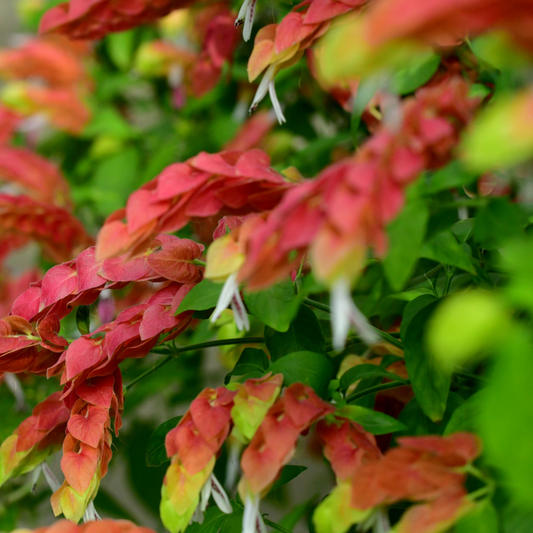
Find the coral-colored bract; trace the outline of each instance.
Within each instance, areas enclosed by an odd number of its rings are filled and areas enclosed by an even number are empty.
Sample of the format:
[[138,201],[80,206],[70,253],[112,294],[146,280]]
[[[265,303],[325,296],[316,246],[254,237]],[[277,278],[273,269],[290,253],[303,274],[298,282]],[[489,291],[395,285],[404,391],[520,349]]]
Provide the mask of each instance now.
[[60,33],[75,39],[98,39],[111,32],[123,31],[133,27],[159,19],[173,10],[185,7],[191,4],[193,0],[159,0],[155,1],[143,0],[92,0],[88,2],[84,0],[72,0],[69,2],[65,2],[49,10],[42,18],[40,28],[41,33]]

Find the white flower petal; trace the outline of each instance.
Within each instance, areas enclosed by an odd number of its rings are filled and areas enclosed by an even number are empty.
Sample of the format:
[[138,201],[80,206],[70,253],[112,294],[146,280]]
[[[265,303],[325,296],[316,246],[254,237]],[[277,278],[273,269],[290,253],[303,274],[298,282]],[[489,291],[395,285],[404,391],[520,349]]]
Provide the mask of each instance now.
[[242,529],[242,533],[256,533],[256,526],[258,511],[259,502],[259,498],[257,497],[253,499],[248,495],[245,501],[243,518]]
[[283,114],[280,103],[277,96],[275,88],[274,79],[269,84],[269,92],[272,104],[277,118],[280,125],[286,122],[286,120]]
[[250,327],[250,324],[248,316],[238,288],[232,300],[231,307],[234,313],[235,319],[236,324],[239,331],[249,331]]
[[251,0],[248,7],[244,21],[243,36],[244,41],[246,42],[250,39],[252,30],[255,13],[255,8],[257,0]]
[[243,24],[245,20],[246,16],[251,0],[244,0],[243,4],[242,4],[236,19],[235,22],[235,26],[237,27]]
[[225,309],[229,306],[233,299],[236,289],[238,292],[238,283],[236,282],[237,272],[229,276],[224,285],[218,300],[217,305],[210,319],[211,322],[215,322],[220,316]]
[[94,521],[101,520],[100,516],[97,512],[95,508],[94,503],[91,501],[87,507],[85,512],[83,518],[84,523]]
[[269,86],[270,82],[274,79],[276,71],[276,65],[270,65],[267,69],[259,85],[249,110],[250,114],[257,109],[258,105],[263,99],[266,95],[269,90]]
[[52,491],[55,492],[60,488],[60,484],[52,471],[46,463],[42,463],[42,469],[46,480]]
[[333,345],[335,350],[339,351],[343,349],[350,329],[350,325],[354,326],[360,338],[368,345],[376,344],[379,340],[379,336],[371,329],[367,319],[354,303],[351,294],[349,281],[344,278],[340,278],[333,286],[331,290],[331,302],[332,312],[331,316],[333,337]]
[[331,317],[331,322],[333,338],[333,346],[335,350],[339,351],[344,348],[350,327],[349,308],[347,300],[347,292],[349,297],[349,286],[345,280],[341,279],[334,284],[331,290],[331,306],[332,310]]
[[210,478],[211,489],[211,493],[214,499],[216,504],[221,511],[226,514],[231,514],[233,511],[230,501],[224,489],[214,474],[212,474]]

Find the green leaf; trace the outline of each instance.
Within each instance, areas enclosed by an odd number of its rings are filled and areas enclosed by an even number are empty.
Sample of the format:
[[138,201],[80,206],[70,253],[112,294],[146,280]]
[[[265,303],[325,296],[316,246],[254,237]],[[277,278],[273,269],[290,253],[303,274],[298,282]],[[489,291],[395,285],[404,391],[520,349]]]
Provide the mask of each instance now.
[[420,255],[425,258],[439,262],[443,264],[456,267],[466,271],[472,274],[476,273],[470,257],[463,249],[456,239],[451,231],[447,230],[437,234],[429,241],[425,243],[421,250]]
[[524,226],[526,222],[524,212],[520,206],[511,203],[508,199],[502,198],[492,199],[488,205],[482,208],[477,212],[475,220],[474,235],[476,241],[486,248],[493,249],[498,247],[503,243],[513,238],[520,237]]
[[340,383],[340,388],[344,391],[353,383],[362,379],[372,377],[378,377],[390,379],[392,381],[404,382],[404,379],[393,373],[387,371],[382,367],[371,364],[360,364],[349,369],[341,376]]
[[404,344],[405,352],[405,358],[408,374],[417,399],[424,413],[435,422],[442,419],[445,409],[451,381],[451,370],[444,368],[435,361],[428,353],[425,346],[425,334],[427,323],[438,302],[435,301],[419,310],[410,322],[405,332]]
[[288,465],[283,468],[279,477],[274,483],[271,488],[269,492],[272,493],[298,476],[308,468],[306,466],[292,465]]
[[440,56],[432,52],[415,58],[413,62],[408,66],[397,71],[392,77],[390,87],[391,91],[396,94],[403,95],[410,93],[430,80],[438,68],[441,60]]
[[355,144],[357,141],[357,132],[363,112],[379,88],[381,81],[379,77],[375,76],[368,77],[365,77],[360,81],[353,105],[351,121],[351,129],[353,139]]
[[306,350],[318,353],[325,353],[325,340],[318,319],[311,309],[305,306],[301,306],[296,317],[292,322],[286,332],[278,332],[269,327],[265,327],[265,342],[273,361],[274,361],[290,353]]
[[478,417],[479,431],[484,443],[484,456],[487,462],[499,470],[507,492],[522,505],[533,509],[533,455],[531,449],[533,438],[533,396],[531,392],[531,376],[533,376],[533,345],[530,330],[523,326],[516,326],[515,331],[507,336],[507,342],[500,347],[495,355],[495,362],[489,384],[483,391],[485,393]]
[[301,299],[296,296],[293,284],[289,279],[266,290],[257,292],[244,293],[244,299],[250,313],[266,325],[279,332],[286,332],[289,328],[292,320],[298,311]]
[[455,527],[455,533],[500,533],[498,514],[489,499],[485,499],[478,503],[475,508],[459,519]]
[[233,369],[225,376],[224,383],[225,384],[229,383],[231,376],[240,376],[254,372],[259,372],[263,374],[265,373],[268,367],[269,363],[268,357],[263,350],[248,347],[244,349]]
[[82,335],[86,335],[90,333],[90,315],[91,305],[83,305],[78,307],[77,306],[76,315],[76,324],[79,331]]
[[477,420],[480,414],[482,406],[484,402],[485,395],[485,391],[481,390],[474,394],[455,410],[447,424],[444,433],[446,435],[461,431],[478,433]]
[[[243,514],[243,509],[237,505],[235,501],[232,500],[231,503],[233,508],[233,512],[226,516],[226,520],[222,524],[220,531],[220,533],[237,533],[242,530]],[[187,529],[186,533],[189,533],[189,529]]]
[[405,338],[406,331],[411,321],[420,310],[437,300],[433,295],[422,295],[410,301],[405,307],[402,319],[400,330],[400,335],[403,342]]
[[429,216],[427,206],[419,200],[407,205],[400,214],[387,228],[387,232],[389,240],[389,250],[383,262],[383,266],[386,277],[393,290],[397,291],[401,290],[409,278],[419,256],[419,251],[423,241]]
[[230,515],[224,513],[216,506],[209,506],[205,514],[203,522],[201,524],[197,523],[193,523],[186,528],[186,533],[218,533]]
[[157,467],[169,460],[166,453],[165,444],[165,439],[168,432],[175,428],[181,419],[181,416],[177,416],[166,421],[159,425],[151,436],[148,445],[146,453],[146,465],[150,467]]
[[121,70],[128,70],[131,65],[133,58],[133,54],[135,43],[135,29],[118,33],[112,33],[106,36],[106,45],[109,55],[116,66]]
[[336,412],[341,416],[349,419],[360,424],[367,431],[375,435],[381,435],[391,433],[405,429],[405,425],[399,421],[388,415],[362,406],[354,405],[348,405]]
[[224,284],[219,284],[211,282],[210,280],[204,279],[194,287],[191,290],[185,297],[178,308],[175,314],[179,314],[189,310],[204,310],[216,307],[220,295]]
[[429,192],[433,193],[469,185],[477,179],[477,174],[467,171],[458,161],[454,161],[432,174],[429,184]]
[[301,351],[289,354],[279,359],[271,365],[270,370],[273,374],[282,373],[284,377],[284,384],[289,385],[293,383],[303,383],[313,388],[318,395],[323,397],[327,391],[329,383],[334,374],[333,368],[329,360],[323,355],[307,351]]

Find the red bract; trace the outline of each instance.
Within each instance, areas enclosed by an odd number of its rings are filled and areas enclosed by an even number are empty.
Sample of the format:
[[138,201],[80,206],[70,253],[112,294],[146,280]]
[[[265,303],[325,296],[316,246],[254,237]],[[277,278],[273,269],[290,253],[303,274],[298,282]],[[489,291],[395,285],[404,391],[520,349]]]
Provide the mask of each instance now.
[[35,407],[31,416],[21,423],[14,433],[3,442],[0,448],[0,484],[2,484],[9,478],[31,470],[40,463],[49,455],[59,449],[64,438],[69,412],[61,400],[61,392],[56,392]]
[[87,76],[78,56],[70,50],[70,44],[67,38],[56,36],[55,38],[41,39],[36,39],[29,41],[20,49],[0,50],[0,76],[9,79],[29,79],[40,78],[44,80],[51,86],[69,86],[84,82]]
[[0,145],[7,143],[11,138],[16,128],[19,124],[21,119],[20,115],[7,108],[3,106],[0,106]]
[[324,455],[330,462],[332,468],[339,482],[343,481],[352,477],[364,461],[378,460],[381,454],[376,444],[374,436],[364,430],[359,424],[344,418],[336,418],[329,421],[325,419],[318,422],[317,427],[317,435],[324,445]]
[[383,254],[386,248],[384,225],[395,217],[403,205],[403,189],[423,171],[446,164],[458,140],[460,131],[469,121],[478,101],[468,99],[468,85],[459,78],[444,79],[440,84],[419,90],[416,96],[403,104],[401,126],[393,131],[384,126],[352,157],[326,168],[316,180],[299,184],[285,194],[280,204],[263,220],[258,217],[245,223],[240,230],[247,240],[244,244],[246,260],[237,277],[253,289],[267,287],[288,275],[308,251],[316,276],[331,283],[343,276],[353,280],[363,267],[367,247],[372,246],[378,255]]
[[224,150],[249,150],[255,148],[262,148],[265,138],[272,129],[275,123],[275,118],[274,114],[267,112],[257,112],[243,124],[233,139],[224,146]]
[[85,510],[96,494],[101,478],[105,476],[112,455],[111,444],[110,420],[115,417],[115,433],[118,433],[121,423],[121,413],[123,409],[122,379],[120,372],[118,368],[105,377],[93,379],[84,383],[79,388],[71,387],[66,403],[70,408],[70,416],[67,426],[67,435],[63,443],[63,457],[61,461],[61,468],[65,476],[65,482],[53,495],[51,501],[55,516],[62,513],[69,519],[75,522],[79,521]]
[[[178,283],[187,285],[200,280],[202,272],[191,262],[201,256],[204,247],[188,240],[162,234],[152,241],[152,246],[147,253],[130,261],[123,257],[102,261],[95,261],[95,249],[91,247],[84,251],[75,260],[52,267],[39,282],[35,283],[13,303],[12,314],[19,315],[30,321],[35,321],[51,314],[57,315],[61,319],[68,315],[73,307],[80,305],[88,305],[94,302],[104,288],[119,288],[130,282],[147,281],[178,281],[174,286],[179,287]],[[179,294],[182,299],[183,290],[172,296],[177,300]],[[173,310],[177,309],[177,304],[167,304],[174,305]],[[158,270],[152,267],[152,262]]]
[[267,414],[242,456],[241,465],[243,472],[243,477],[239,485],[239,490],[244,500],[249,493],[257,495],[266,491],[274,481],[284,465],[288,463],[294,453],[297,440],[301,433],[305,432],[316,420],[335,410],[331,405],[321,400],[311,388],[300,384],[296,383],[287,387],[283,396],[276,401]]
[[446,44],[453,44],[471,34],[475,34],[491,28],[505,29],[518,43],[533,52],[533,39],[530,29],[533,23],[533,6],[529,0],[456,0],[448,2],[433,0],[421,3],[415,0],[382,0],[372,4],[372,8],[369,10],[368,37],[378,44],[390,39],[407,37],[424,39],[431,43]]
[[0,321],[0,372],[22,372],[27,371],[40,374],[45,373],[47,368],[56,362],[61,352],[69,345],[66,340],[58,336],[60,325],[57,317],[51,317],[36,327],[20,316],[9,316]]
[[75,135],[80,134],[83,129],[90,119],[91,115],[88,107],[81,99],[78,91],[71,87],[40,87],[31,85],[24,82],[16,82],[7,88],[6,92],[5,103],[23,116],[30,116],[38,114],[44,115],[52,125],[60,130],[64,130]]
[[0,226],[4,234],[33,239],[43,246],[44,250],[53,260],[58,261],[68,259],[74,255],[76,250],[85,248],[92,244],[92,239],[87,233],[80,222],[70,212],[63,208],[35,201],[25,196],[13,196],[6,194],[0,194]]
[[277,118],[280,123],[286,122],[275,92],[274,79],[277,73],[282,69],[290,67],[301,58],[305,50],[327,31],[330,20],[364,5],[365,0],[313,0],[303,2],[295,7],[279,24],[273,24],[263,27],[257,34],[254,44],[254,48],[248,63],[248,74],[250,82],[255,80],[261,72],[266,71],[251,105],[250,111],[255,110],[268,91],[270,95]]
[[[224,387],[204,389],[192,403],[189,410],[183,417],[176,428],[167,433],[165,442],[167,454],[171,459],[171,464],[167,471],[162,490],[161,515],[164,525],[173,533],[184,531],[189,524],[198,506],[202,517],[212,490],[216,501],[224,512],[231,512],[232,508],[222,488],[212,473],[216,457],[231,428],[231,411],[235,394]],[[200,493],[202,493],[202,500],[200,503]]]
[[[169,166],[157,177],[131,196],[126,209],[111,215],[100,232],[97,244],[97,257],[103,259],[125,252],[131,255],[144,251],[157,233],[176,231],[193,219],[228,214],[239,215],[267,210],[275,206],[289,186],[280,175],[269,167],[269,157],[259,149],[246,152],[230,151],[213,154],[201,153],[185,162]],[[121,221],[125,216],[126,222]]]
[[42,277],[42,273],[37,269],[31,269],[24,272],[19,277],[13,277],[7,273],[2,273],[2,279],[0,283],[0,316],[4,316],[8,315],[14,302],[28,287],[31,283],[35,283]]
[[39,155],[26,148],[13,147],[0,145],[0,180],[11,182],[23,188],[35,201],[61,206],[68,205],[70,196],[68,184],[56,165],[48,161]]
[[112,32],[122,31],[157,20],[174,10],[186,7],[191,4],[193,0],[159,0],[155,1],[143,0],[71,0],[48,10],[40,21],[40,33],[58,33],[66,35],[74,39],[99,39]]
[[118,520],[104,519],[93,522],[88,522],[81,525],[76,525],[66,521],[59,521],[50,526],[43,527],[33,530],[33,533],[155,533],[152,529],[138,526],[126,520]]
[[384,504],[389,504],[404,500],[431,502],[425,505],[413,507],[407,511],[398,525],[399,531],[425,533],[443,530],[443,525],[456,519],[458,515],[468,509],[469,504],[463,484],[466,476],[459,469],[474,460],[480,453],[480,442],[474,434],[458,433],[445,437],[411,437],[398,439],[399,447],[389,450],[381,459],[363,464],[357,469],[352,478],[351,507],[362,510]]

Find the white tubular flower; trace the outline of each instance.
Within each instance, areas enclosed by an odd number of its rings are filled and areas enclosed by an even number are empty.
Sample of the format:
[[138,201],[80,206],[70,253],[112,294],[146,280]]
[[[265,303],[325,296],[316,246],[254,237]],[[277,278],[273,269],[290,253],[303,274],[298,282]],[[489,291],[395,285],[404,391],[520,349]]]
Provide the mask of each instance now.
[[60,488],[60,484],[56,477],[46,462],[42,462],[42,470],[46,480],[52,491],[55,492]]
[[200,494],[200,501],[195,511],[191,522],[197,522],[202,524],[204,519],[204,514],[207,507],[210,496],[212,495],[217,506],[224,514],[231,514],[233,510],[229,499],[221,484],[213,474],[211,475],[203,487]]
[[250,327],[249,319],[239,291],[239,285],[236,280],[237,276],[237,273],[232,273],[227,279],[224,285],[218,300],[217,305],[211,317],[210,321],[215,322],[230,304],[235,316],[235,322],[238,329],[248,331]]
[[243,38],[246,42],[250,39],[253,23],[255,12],[255,8],[257,0],[244,0],[235,22],[235,26],[237,27],[244,24],[243,33]]
[[274,79],[276,74],[277,66],[274,64],[268,67],[259,85],[249,110],[250,114],[257,109],[258,105],[269,92],[270,96],[277,119],[280,124],[283,124],[286,120],[283,114],[280,103],[277,96],[275,88]]
[[98,520],[102,520],[100,516],[97,512],[95,508],[94,503],[91,501],[87,507],[85,512],[83,518],[84,523]]
[[251,496],[247,496],[245,502],[242,527],[242,533],[268,533],[259,509],[260,498],[257,496],[253,498]]
[[360,337],[367,345],[372,345],[379,342],[379,337],[371,328],[366,318],[357,307],[353,301],[350,290],[350,282],[345,278],[340,278],[333,286],[331,290],[331,302],[332,312],[331,316],[334,348],[339,351],[343,349],[351,326],[353,326]]

